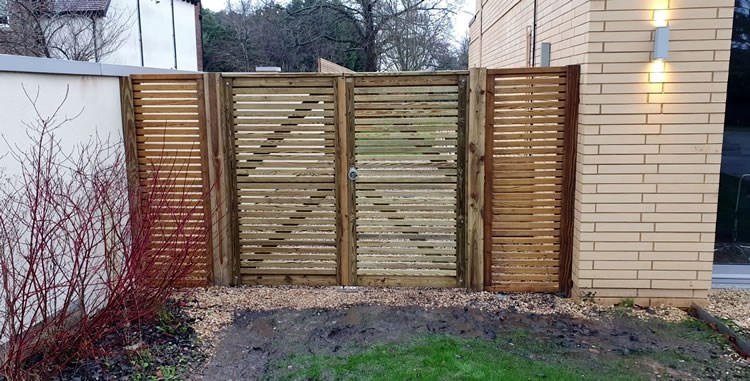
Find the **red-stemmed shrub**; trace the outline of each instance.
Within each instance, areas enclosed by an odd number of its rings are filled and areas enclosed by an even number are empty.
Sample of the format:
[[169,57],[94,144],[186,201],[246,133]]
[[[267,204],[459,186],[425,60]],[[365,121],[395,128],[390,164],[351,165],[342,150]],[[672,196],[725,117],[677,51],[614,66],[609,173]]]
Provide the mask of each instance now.
[[174,287],[181,284],[193,271],[195,252],[205,248],[208,228],[205,223],[194,223],[203,213],[202,204],[195,202],[195,194],[188,198],[179,182],[185,170],[176,158],[152,164],[140,174],[140,180],[129,182],[121,143],[115,144],[96,138],[67,153],[59,139],[72,119],[59,117],[60,109],[48,117],[42,115],[32,99],[37,116],[36,121],[26,124],[29,146],[8,145],[18,174],[6,176],[0,184],[0,345],[0,376],[10,380],[45,378],[56,373],[73,360],[99,355],[101,347],[94,344],[134,322],[151,317],[164,305]]

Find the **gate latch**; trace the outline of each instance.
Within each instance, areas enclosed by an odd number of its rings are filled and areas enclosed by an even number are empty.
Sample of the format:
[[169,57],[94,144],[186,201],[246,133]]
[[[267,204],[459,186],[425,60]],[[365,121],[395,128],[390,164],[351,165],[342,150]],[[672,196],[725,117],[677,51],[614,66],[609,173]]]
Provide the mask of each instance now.
[[356,180],[358,177],[358,170],[355,168],[357,167],[351,166],[348,172],[348,178],[351,180]]

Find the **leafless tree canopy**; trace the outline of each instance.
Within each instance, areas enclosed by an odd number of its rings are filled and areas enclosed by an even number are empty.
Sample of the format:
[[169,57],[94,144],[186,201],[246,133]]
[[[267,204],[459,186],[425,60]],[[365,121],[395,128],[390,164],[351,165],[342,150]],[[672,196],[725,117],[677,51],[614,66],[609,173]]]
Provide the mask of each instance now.
[[81,61],[100,61],[121,47],[128,37],[129,23],[132,16],[126,11],[110,7],[105,15],[92,11],[83,12],[76,9],[72,2],[60,2],[53,0],[6,0],[8,28],[0,30],[0,53],[63,59]]
[[240,0],[227,2],[227,10],[218,13],[204,11],[205,66],[208,70],[227,71],[249,71],[260,65],[280,66],[284,71],[315,71],[317,57],[322,57],[357,71],[456,69],[461,60],[457,56],[460,51],[453,36],[452,19],[455,15],[457,0],[292,0],[288,2]]
[[382,51],[380,55],[380,67],[385,70],[396,71],[412,71],[441,68],[446,52],[450,52],[453,48],[451,43],[453,30],[452,19],[453,13],[449,8],[442,12],[432,8],[438,4],[432,4],[428,7],[422,8],[419,0],[391,0],[384,3],[385,13],[394,15],[406,9],[400,16],[387,19],[380,36]]

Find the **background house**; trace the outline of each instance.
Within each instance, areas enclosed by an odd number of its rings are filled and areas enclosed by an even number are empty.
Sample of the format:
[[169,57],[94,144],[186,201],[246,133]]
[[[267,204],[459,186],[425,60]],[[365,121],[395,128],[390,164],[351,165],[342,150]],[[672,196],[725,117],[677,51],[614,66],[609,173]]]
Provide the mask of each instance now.
[[[686,306],[691,300],[705,298],[711,287],[724,120],[735,0],[477,0],[476,16],[470,28],[470,66],[496,68],[542,65],[541,43],[551,43],[551,66],[582,64],[576,184],[573,277],[576,292],[614,301],[633,296],[641,304],[669,301]],[[668,57],[662,61],[654,58],[655,27],[670,27]]]
[[0,0],[0,53],[137,66],[185,70],[200,70],[202,61],[200,14],[200,1],[194,0]]

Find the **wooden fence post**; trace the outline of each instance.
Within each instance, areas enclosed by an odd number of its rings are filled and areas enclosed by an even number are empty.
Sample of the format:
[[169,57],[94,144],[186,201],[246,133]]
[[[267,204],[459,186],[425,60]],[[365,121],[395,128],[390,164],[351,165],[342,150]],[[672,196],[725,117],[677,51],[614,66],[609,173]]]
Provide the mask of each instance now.
[[224,86],[221,75],[217,73],[204,74],[206,130],[206,146],[208,182],[210,186],[211,223],[210,230],[212,244],[213,284],[223,286],[228,286],[234,283],[233,274],[234,268],[235,246],[233,241],[231,189],[234,185],[230,176],[229,162],[226,150],[226,129],[232,127],[225,125],[224,106]]
[[559,278],[560,292],[569,296],[572,286],[572,266],[574,231],[574,217],[577,145],[577,130],[579,99],[580,65],[572,65],[566,67],[566,94],[565,113],[563,167],[561,215],[560,238],[560,249]]
[[469,100],[467,141],[465,145],[466,153],[466,161],[465,183],[467,199],[466,222],[466,284],[470,289],[479,291],[484,289],[484,222],[485,184],[485,139],[485,135],[486,97],[487,69],[482,68],[471,68],[469,76]]
[[460,75],[458,79],[458,93],[457,154],[457,232],[456,238],[457,250],[457,274],[457,287],[469,287],[467,272],[470,271],[468,265],[467,252],[469,248],[466,231],[467,227],[466,221],[467,199],[466,173],[467,168],[466,159],[468,153],[466,148],[467,136],[469,100],[470,96],[468,75]]
[[337,241],[338,275],[339,285],[354,285],[356,277],[356,267],[354,263],[355,248],[353,226],[353,193],[352,184],[348,177],[348,171],[353,161],[353,137],[352,133],[353,127],[350,120],[351,114],[349,98],[352,91],[351,82],[344,77],[339,77],[334,79],[335,116],[336,120],[335,126],[336,132],[335,144],[336,152],[336,173],[335,177],[336,185],[337,215]]
[[[122,137],[125,148],[125,168],[128,178],[128,192],[140,192],[140,178],[138,175],[139,166],[138,161],[138,143],[135,128],[135,106],[133,102],[133,84],[130,80],[130,77],[120,77],[120,101],[122,116]],[[130,205],[130,210],[134,213],[140,213],[141,209],[141,199],[140,195],[128,194],[129,200],[134,205]]]

